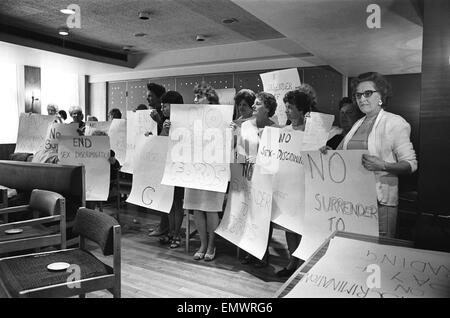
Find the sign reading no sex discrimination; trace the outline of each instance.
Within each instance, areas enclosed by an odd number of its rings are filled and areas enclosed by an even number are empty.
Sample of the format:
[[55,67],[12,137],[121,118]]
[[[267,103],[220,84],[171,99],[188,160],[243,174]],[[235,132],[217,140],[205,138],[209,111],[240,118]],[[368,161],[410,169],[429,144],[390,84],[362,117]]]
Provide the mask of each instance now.
[[364,153],[369,153],[365,150],[352,150],[350,151],[330,151],[325,155],[318,151],[301,152],[305,167],[305,210],[304,219],[301,223],[302,227],[301,232],[303,236],[298,249],[294,252],[294,256],[305,260],[309,258],[326,239],[335,230],[377,236],[379,232],[378,223],[377,197],[374,173],[365,169],[362,165],[361,158]]

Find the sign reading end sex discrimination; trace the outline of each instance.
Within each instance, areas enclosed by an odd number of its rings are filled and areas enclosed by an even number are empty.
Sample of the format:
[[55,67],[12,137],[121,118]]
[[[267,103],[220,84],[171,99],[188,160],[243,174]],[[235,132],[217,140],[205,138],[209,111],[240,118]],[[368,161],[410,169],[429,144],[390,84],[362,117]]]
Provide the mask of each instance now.
[[368,151],[362,150],[352,150],[350,151],[328,151],[326,155],[318,151],[301,152],[304,164],[305,174],[305,212],[301,232],[303,236],[300,245],[293,255],[304,260],[308,259],[326,239],[332,233],[337,230],[341,231],[378,236],[378,216],[376,186],[374,173],[365,169],[361,162],[362,155]]
[[61,164],[76,165],[85,165],[85,175],[86,201],[106,201],[109,195],[110,175],[110,162],[109,164],[110,151],[109,136],[81,136],[79,137],[63,137],[59,138],[58,155]]

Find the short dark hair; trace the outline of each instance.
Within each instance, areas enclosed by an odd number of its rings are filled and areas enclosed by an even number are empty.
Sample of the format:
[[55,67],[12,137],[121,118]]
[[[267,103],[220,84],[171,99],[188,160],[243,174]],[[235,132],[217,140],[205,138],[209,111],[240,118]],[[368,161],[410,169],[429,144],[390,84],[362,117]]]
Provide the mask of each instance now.
[[340,100],[339,105],[339,110],[346,104],[353,104],[353,100],[349,97],[344,97]]
[[301,111],[304,115],[311,111],[312,103],[311,97],[305,92],[299,90],[296,90],[292,91],[288,91],[283,98],[283,102],[286,103],[294,104],[298,111]]
[[173,104],[184,104],[183,98],[181,94],[176,91],[167,91],[161,98],[161,103],[166,104],[164,103]]
[[109,115],[114,119],[120,119],[122,118],[122,114],[120,110],[118,108],[114,108],[109,111]]
[[351,84],[351,88],[354,101],[355,99],[355,95],[357,86],[361,83],[369,81],[374,83],[375,88],[380,95],[381,95],[381,99],[383,103],[383,106],[388,103],[389,98],[392,96],[392,89],[391,85],[383,75],[379,73],[375,72],[369,72],[358,75],[357,77],[352,79]]
[[65,110],[60,110],[58,113],[64,121],[65,120],[67,119],[67,114]]
[[136,109],[137,110],[146,110],[149,108],[144,104],[139,104]]
[[162,85],[155,83],[149,83],[147,84],[147,88],[150,92],[151,90],[159,99],[166,91],[166,89]]
[[234,97],[235,105],[239,105],[243,99],[249,106],[251,106],[254,104],[256,97],[256,95],[252,90],[248,89],[241,89]]
[[205,82],[201,82],[200,84],[196,84],[194,88],[194,94],[206,97],[210,105],[211,104],[219,104],[219,98],[216,92],[213,87]]
[[277,107],[277,103],[275,98],[274,95],[271,94],[266,92],[260,92],[256,94],[256,98],[261,100],[265,107],[269,109],[268,117],[272,117],[275,113]]

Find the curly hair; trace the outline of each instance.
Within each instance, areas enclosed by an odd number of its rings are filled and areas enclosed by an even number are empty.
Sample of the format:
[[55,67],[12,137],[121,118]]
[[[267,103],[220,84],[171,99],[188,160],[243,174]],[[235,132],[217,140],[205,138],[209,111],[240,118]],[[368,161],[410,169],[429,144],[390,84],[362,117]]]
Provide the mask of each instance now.
[[317,95],[315,89],[310,85],[306,83],[302,83],[298,88],[299,91],[302,92],[306,93],[310,98],[311,100],[311,110],[314,111],[315,111],[317,103]]
[[171,104],[184,104],[183,98],[181,94],[176,91],[167,91],[161,98],[161,103],[166,104],[166,103]]
[[69,114],[71,117],[73,113],[81,113],[82,115],[83,111],[82,108],[79,106],[71,106],[69,109]]
[[260,100],[267,109],[269,110],[268,117],[272,117],[275,113],[277,107],[277,103],[275,98],[274,95],[271,94],[266,92],[260,92],[256,94],[256,98]]
[[295,91],[291,91],[287,92],[283,98],[283,102],[286,103],[294,104],[298,111],[302,112],[304,115],[311,111],[312,103],[312,101],[309,94],[299,90],[293,90]]
[[363,82],[372,82],[374,85],[377,91],[381,95],[381,99],[384,106],[388,104],[388,100],[392,95],[392,89],[391,85],[383,75],[379,73],[375,72],[369,72],[358,75],[356,78],[352,78],[351,84],[351,88],[354,102],[356,102],[355,94],[358,85]]
[[147,85],[147,89],[152,92],[157,96],[155,97],[161,98],[161,97],[166,91],[166,89],[162,85],[155,83],[148,83]]
[[254,104],[256,97],[256,95],[252,90],[248,89],[241,89],[234,97],[235,105],[239,105],[243,99],[249,106],[251,106]]
[[205,82],[201,82],[200,84],[196,84],[194,88],[194,95],[199,95],[199,97],[206,97],[210,105],[211,104],[219,104],[219,98],[216,92],[213,87]]

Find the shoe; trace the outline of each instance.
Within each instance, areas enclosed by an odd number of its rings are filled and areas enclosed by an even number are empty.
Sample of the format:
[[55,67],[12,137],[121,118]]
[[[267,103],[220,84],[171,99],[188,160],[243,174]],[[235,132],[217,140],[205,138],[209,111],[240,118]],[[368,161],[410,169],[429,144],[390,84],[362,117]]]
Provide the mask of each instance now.
[[194,260],[200,260],[204,258],[205,257],[205,253],[201,252],[196,252],[193,257]]
[[170,247],[172,249],[180,247],[181,243],[181,239],[182,238],[179,237],[175,238],[171,240],[169,248]]
[[283,268],[283,269],[277,272],[276,275],[278,277],[288,277],[292,275],[296,270],[296,268],[289,269],[285,268]]
[[214,248],[214,250],[212,254],[210,254],[206,253],[204,256],[204,260],[207,261],[212,261],[215,257],[216,252],[216,248]]
[[159,238],[160,245],[161,244],[168,244],[172,242],[172,237],[168,235],[165,235]]
[[152,236],[151,237],[155,236],[159,236],[164,235],[168,233],[168,230],[160,231],[159,229],[155,229],[157,230],[154,230],[148,233],[148,236]]

